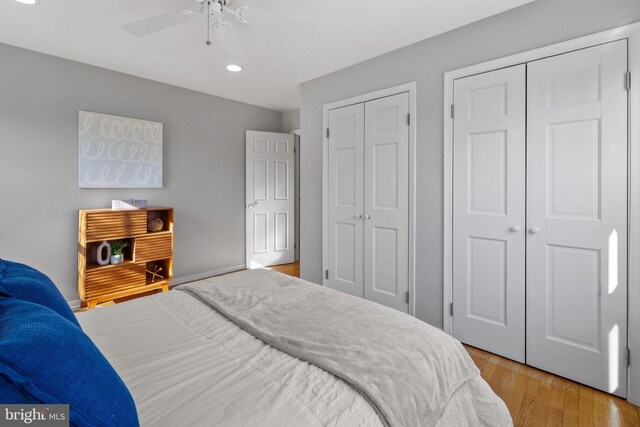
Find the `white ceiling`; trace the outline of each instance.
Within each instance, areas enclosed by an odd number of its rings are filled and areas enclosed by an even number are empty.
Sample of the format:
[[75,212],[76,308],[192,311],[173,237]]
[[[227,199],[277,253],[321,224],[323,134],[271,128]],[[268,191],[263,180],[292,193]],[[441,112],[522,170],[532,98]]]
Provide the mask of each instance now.
[[184,7],[185,0],[40,0],[37,6],[25,6],[13,0],[0,0],[0,42],[9,44],[223,97],[279,110],[293,109],[299,107],[299,84],[306,81],[526,3],[533,0],[311,0],[236,0],[234,4],[265,8],[317,22],[318,28],[313,39],[303,39],[243,26],[238,33],[247,56],[242,73],[230,73],[224,67],[230,62],[222,49],[215,44],[209,47],[204,45],[206,26],[204,16],[143,38],[137,38],[120,29],[123,24]]

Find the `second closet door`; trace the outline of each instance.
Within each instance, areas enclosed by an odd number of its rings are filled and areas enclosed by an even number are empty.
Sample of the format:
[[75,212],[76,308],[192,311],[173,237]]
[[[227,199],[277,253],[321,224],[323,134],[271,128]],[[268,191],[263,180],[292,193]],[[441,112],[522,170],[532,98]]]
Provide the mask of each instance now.
[[627,293],[627,94],[623,83],[627,65],[627,41],[618,41],[533,62],[528,65],[527,218],[527,363],[602,390],[622,396],[626,394],[625,360]]
[[327,266],[328,270],[327,285],[332,288],[356,296],[363,297],[363,207],[364,187],[363,183],[364,173],[364,104],[357,104],[329,111],[330,137],[328,147],[328,166],[327,235],[328,253]]
[[408,313],[409,263],[409,126],[408,122],[409,104],[409,93],[401,94],[331,110],[329,116],[327,218],[327,285],[332,288],[382,304]]
[[525,65],[521,65],[456,80],[454,87],[456,116],[454,122],[453,231],[453,335],[463,342],[521,362],[525,360],[525,92]]
[[409,126],[407,121],[409,104],[409,93],[398,94],[365,103],[365,125],[364,234],[364,294],[365,298],[407,313],[409,231],[408,227],[409,207]]

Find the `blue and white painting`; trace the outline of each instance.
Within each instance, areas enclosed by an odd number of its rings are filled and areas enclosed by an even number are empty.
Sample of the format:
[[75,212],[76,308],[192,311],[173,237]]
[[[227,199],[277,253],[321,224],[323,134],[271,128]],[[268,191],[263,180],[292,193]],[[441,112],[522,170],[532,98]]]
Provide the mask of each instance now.
[[79,111],[78,160],[78,188],[162,188],[162,175],[163,123],[83,111]]

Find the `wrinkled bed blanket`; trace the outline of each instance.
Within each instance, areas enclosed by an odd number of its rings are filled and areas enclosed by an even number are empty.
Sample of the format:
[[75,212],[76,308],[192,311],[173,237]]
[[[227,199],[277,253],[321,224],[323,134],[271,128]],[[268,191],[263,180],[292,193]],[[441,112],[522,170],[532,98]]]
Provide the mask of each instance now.
[[[241,328],[273,347],[294,357],[310,363],[344,380],[366,398],[386,426],[426,426],[443,425],[450,402],[456,393],[464,387],[467,394],[472,387],[483,394],[484,406],[477,408],[472,405],[467,408],[457,399],[458,410],[453,412],[469,412],[469,425],[511,425],[511,420],[505,406],[479,376],[479,372],[472,360],[459,342],[436,328],[398,311],[295,278],[266,270],[251,270],[180,286],[175,289],[189,293],[216,310]],[[460,424],[459,413],[455,422]]]

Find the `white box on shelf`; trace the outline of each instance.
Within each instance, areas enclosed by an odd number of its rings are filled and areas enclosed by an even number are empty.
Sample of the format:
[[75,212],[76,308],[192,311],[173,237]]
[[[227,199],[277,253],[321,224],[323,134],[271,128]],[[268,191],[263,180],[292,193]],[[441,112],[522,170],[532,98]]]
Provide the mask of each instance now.
[[141,199],[127,199],[123,200],[112,200],[112,210],[126,210],[145,209],[148,207],[147,200]]

